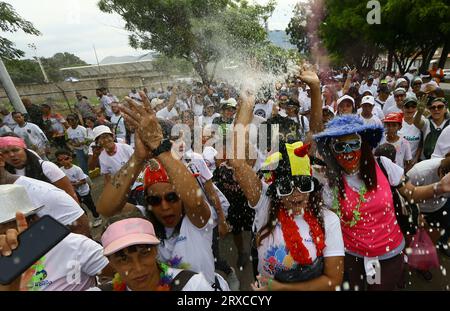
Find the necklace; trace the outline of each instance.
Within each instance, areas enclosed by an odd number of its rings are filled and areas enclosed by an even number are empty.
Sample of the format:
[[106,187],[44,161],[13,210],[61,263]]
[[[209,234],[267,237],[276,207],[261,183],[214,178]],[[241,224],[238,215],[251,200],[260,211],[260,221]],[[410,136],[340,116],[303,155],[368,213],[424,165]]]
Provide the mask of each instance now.
[[[156,289],[156,291],[170,291],[170,284],[172,283],[173,277],[172,275],[168,273],[169,267],[165,264],[160,262],[159,267],[161,271],[160,274],[160,280]],[[118,273],[116,273],[112,282],[113,287],[113,291],[126,291],[127,285],[123,281]]]
[[[281,208],[278,213],[278,220],[280,221],[284,239],[287,248],[293,259],[300,265],[310,265],[313,263],[308,250],[303,243],[303,240],[300,234],[300,231],[294,218],[294,215],[289,215],[286,209]],[[310,229],[310,233],[316,248],[317,257],[321,257],[323,253],[323,249],[325,248],[325,239],[324,232],[314,215],[312,215],[310,211],[306,210],[303,216],[304,219],[307,223]]]
[[339,201],[339,192],[338,187],[334,187],[333,192],[333,198],[332,209],[337,215],[340,219],[343,224],[350,227],[354,227],[361,219],[361,217],[360,208],[362,203],[368,201],[363,196],[367,193],[367,189],[365,185],[362,185],[358,193],[359,195],[359,199],[357,204],[353,210],[352,213],[352,219],[349,221],[344,221],[343,218],[341,207]]

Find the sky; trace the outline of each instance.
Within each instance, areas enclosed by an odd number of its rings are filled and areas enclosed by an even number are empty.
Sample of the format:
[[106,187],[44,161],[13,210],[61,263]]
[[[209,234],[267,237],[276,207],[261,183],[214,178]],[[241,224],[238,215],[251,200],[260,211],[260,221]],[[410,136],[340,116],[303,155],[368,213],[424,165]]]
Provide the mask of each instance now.
[[[75,54],[88,63],[96,64],[96,56],[94,50],[94,44],[99,61],[108,56],[139,56],[145,54],[145,51],[132,49],[128,44],[128,32],[123,29],[125,23],[119,15],[102,13],[97,6],[98,0],[2,0],[12,5],[18,14],[32,23],[43,34],[39,36],[31,36],[20,31],[13,34],[3,33],[1,34],[15,43],[16,47],[26,52],[26,59],[36,56],[43,57],[50,57],[59,52],[69,52]],[[269,30],[285,30],[292,16],[293,7],[298,0],[277,0],[277,6],[269,22]],[[253,0],[260,4],[266,4],[269,0]],[[36,52],[27,46],[32,43],[37,47]]]

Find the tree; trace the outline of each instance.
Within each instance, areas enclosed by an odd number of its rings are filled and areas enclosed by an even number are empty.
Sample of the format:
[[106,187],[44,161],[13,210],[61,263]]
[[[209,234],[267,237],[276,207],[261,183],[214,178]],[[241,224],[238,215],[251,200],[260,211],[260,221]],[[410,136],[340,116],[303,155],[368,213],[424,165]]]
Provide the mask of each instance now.
[[[28,34],[36,35],[40,35],[40,32],[34,27],[32,23],[23,19],[18,15],[10,4],[4,2],[0,2],[0,30],[4,32],[8,32],[13,33],[21,30]],[[8,59],[14,59],[25,56],[24,52],[20,50],[15,48],[13,42],[1,36],[0,37],[0,57]]]
[[419,56],[423,57],[422,70],[427,68],[431,59],[438,47],[443,46],[450,41],[450,23],[447,18],[450,14],[450,4],[445,0],[380,0],[381,8],[381,24],[369,24],[366,19],[369,9],[367,9],[365,1],[353,0],[342,1],[338,0],[325,0],[326,10],[326,15],[321,27],[321,35],[328,49],[335,58],[356,66],[360,69],[364,68],[370,69],[379,53],[384,52],[395,61],[401,73],[405,73]]
[[67,52],[57,53],[49,58],[41,58],[41,61],[47,74],[50,81],[56,82],[64,80],[64,76],[60,70],[61,68],[78,66],[89,65],[85,61],[81,60],[78,56]]
[[257,5],[249,5],[245,0],[154,0],[150,1],[140,0],[100,0],[98,4],[100,9],[104,12],[111,13],[115,12],[122,16],[126,23],[125,29],[131,32],[129,39],[131,47],[147,50],[155,50],[169,57],[176,57],[184,59],[190,62],[205,84],[212,80],[213,76],[208,68],[208,64],[214,63],[214,68],[219,61],[237,51],[247,52],[249,48],[266,40],[266,33],[261,25],[261,21],[267,19],[272,13],[274,9],[274,1],[265,6]]
[[309,20],[308,16],[310,13],[310,7],[311,2],[305,3],[300,3],[300,2],[295,5],[294,10],[294,14],[292,18],[287,27],[286,32],[290,37],[290,43],[297,46],[298,52],[308,55],[310,54],[310,49],[311,45],[309,37],[307,25]]
[[[17,60],[15,59],[5,59],[5,65],[13,81],[17,84],[44,83],[44,78],[41,70],[36,60],[32,59]],[[75,55],[70,53],[65,52],[63,53],[57,53],[53,56],[49,58],[41,58],[42,63],[50,81],[54,82],[63,81],[65,77],[62,74],[59,69],[66,67],[84,65],[88,64]]]

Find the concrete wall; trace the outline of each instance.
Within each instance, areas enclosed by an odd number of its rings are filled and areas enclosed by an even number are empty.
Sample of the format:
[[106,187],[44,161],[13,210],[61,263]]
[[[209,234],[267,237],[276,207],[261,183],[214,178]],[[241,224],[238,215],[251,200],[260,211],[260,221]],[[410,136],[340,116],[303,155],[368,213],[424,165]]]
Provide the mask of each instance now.
[[[128,94],[132,88],[142,89],[143,87],[147,87],[149,91],[153,87],[157,88],[165,87],[169,84],[173,83],[175,77],[162,76],[139,77],[122,77],[102,79],[94,79],[84,80],[77,82],[61,82],[56,84],[52,83],[48,84],[39,84],[17,85],[16,87],[20,96],[30,98],[33,103],[39,104],[45,102],[47,98],[51,98],[57,102],[64,102],[63,90],[71,103],[75,102],[75,91],[79,91],[88,98],[92,98],[96,96],[95,89],[101,87],[107,87],[114,95],[122,97]],[[0,86],[0,103],[8,105],[9,101],[3,88]]]

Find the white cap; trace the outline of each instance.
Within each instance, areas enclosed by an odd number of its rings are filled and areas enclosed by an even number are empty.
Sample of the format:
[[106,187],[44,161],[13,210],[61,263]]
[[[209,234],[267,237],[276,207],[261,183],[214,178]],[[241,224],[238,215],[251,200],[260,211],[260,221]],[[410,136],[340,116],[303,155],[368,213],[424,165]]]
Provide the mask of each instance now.
[[345,100],[350,100],[352,102],[353,106],[355,105],[355,101],[354,101],[353,97],[352,97],[348,95],[345,95],[343,96],[337,100],[337,104],[339,107],[340,103],[341,103]]
[[19,185],[11,184],[7,184],[5,185],[0,185],[0,199],[1,203],[0,214],[0,224],[6,223],[14,220],[17,212],[20,212],[27,216],[34,214],[43,206],[34,206],[31,201],[24,187]]
[[94,139],[95,140],[100,136],[103,134],[107,133],[113,135],[113,134],[110,128],[104,125],[99,125],[101,126],[98,126],[93,129]]
[[432,64],[438,63],[438,61],[437,60],[433,60],[429,63]]
[[363,104],[367,103],[373,106],[375,105],[374,97],[372,96],[364,96],[362,99],[361,104]]
[[237,104],[236,100],[234,98],[230,98],[227,100],[221,100],[220,105],[221,103],[222,109],[224,106],[228,106],[236,108]]
[[400,83],[407,82],[407,80],[403,78],[398,78],[400,79],[397,79],[395,86],[396,84],[396,88]]
[[363,94],[365,93],[369,93],[372,97],[373,96],[373,92],[369,89],[365,89],[367,90],[364,90]]
[[163,104],[164,102],[164,100],[157,98],[153,98],[150,104],[151,108],[154,109],[159,105]]

